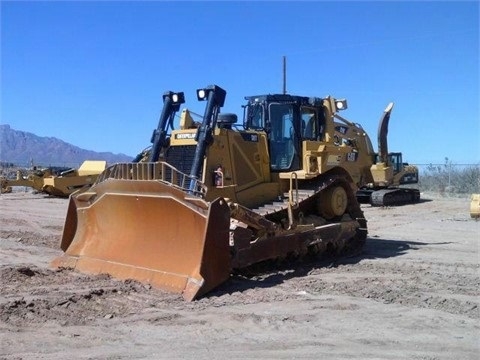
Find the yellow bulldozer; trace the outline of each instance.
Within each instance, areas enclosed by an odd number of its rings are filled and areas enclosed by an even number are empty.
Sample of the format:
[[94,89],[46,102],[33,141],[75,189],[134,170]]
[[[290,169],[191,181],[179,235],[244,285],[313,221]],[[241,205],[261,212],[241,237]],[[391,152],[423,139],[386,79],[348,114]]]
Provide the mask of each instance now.
[[119,163],[108,167],[90,188],[83,188],[70,196],[61,242],[63,255],[53,260],[52,266],[71,268],[94,274],[106,273],[121,279],[134,279],[182,295],[188,301],[199,298],[227,280],[232,273],[248,269],[259,263],[319,254],[341,255],[358,253],[363,248],[367,235],[367,224],[356,195],[363,170],[354,162],[359,153],[359,143],[337,141],[336,114],[346,108],[346,101],[330,97],[320,98],[281,94],[246,96],[242,124],[237,124],[237,115],[221,113],[227,92],[219,86],[212,85],[197,91],[197,99],[206,102],[202,123],[195,123],[186,108],[182,111],[179,129],[167,131],[185,100],[182,92],[166,92],[163,96],[163,107],[157,128],[153,131],[151,148],[131,163]]
[[78,169],[70,169],[62,171],[58,175],[54,174],[50,168],[40,169],[35,170],[24,176],[21,171],[17,171],[17,175],[16,179],[8,179],[4,178],[0,180],[2,193],[7,193],[12,191],[12,187],[21,186],[30,187],[39,192],[58,197],[67,197],[75,191],[83,187],[92,185],[100,174],[106,169],[106,161],[100,160],[85,160]]

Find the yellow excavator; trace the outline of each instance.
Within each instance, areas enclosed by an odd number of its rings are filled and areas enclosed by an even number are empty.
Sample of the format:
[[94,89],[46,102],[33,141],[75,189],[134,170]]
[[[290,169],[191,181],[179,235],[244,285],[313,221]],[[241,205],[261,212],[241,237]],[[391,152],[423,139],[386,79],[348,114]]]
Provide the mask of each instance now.
[[21,171],[17,171],[17,179],[8,179],[4,178],[0,180],[2,193],[7,193],[12,191],[12,187],[21,186],[30,187],[39,192],[58,197],[68,197],[75,191],[85,186],[89,186],[93,184],[100,173],[104,171],[106,167],[106,161],[100,160],[85,160],[78,169],[71,169],[65,170],[56,175],[48,168],[35,170],[24,176]]
[[227,92],[219,86],[211,85],[196,91],[198,100],[207,102],[202,123],[195,123],[187,109],[182,110],[179,130],[167,131],[185,100],[182,92],[166,92],[163,96],[164,103],[157,128],[153,132],[151,149],[138,157],[136,162],[115,164],[106,169],[91,187],[81,189],[70,196],[61,242],[63,255],[53,260],[52,266],[71,268],[94,274],[106,273],[121,279],[134,279],[182,295],[188,301],[199,298],[224,282],[235,272],[242,271],[262,262],[314,254],[344,255],[361,252],[367,236],[367,223],[356,197],[356,181],[362,173],[353,160],[358,151],[355,144],[340,143],[335,140],[335,114],[346,108],[346,101],[330,97],[320,98],[281,94],[272,94],[246,97],[242,124],[237,124],[236,114],[220,114]]
[[354,147],[354,151],[342,165],[352,176],[358,187],[357,200],[361,203],[369,203],[374,206],[392,206],[417,203],[420,199],[420,191],[416,188],[408,187],[404,185],[418,183],[419,176],[417,167],[403,162],[401,152],[388,152],[387,138],[389,121],[394,104],[389,102],[380,119],[378,131],[378,152],[374,151],[370,138],[360,124],[351,122],[338,114],[334,114],[335,119],[335,142],[339,144],[348,144]]

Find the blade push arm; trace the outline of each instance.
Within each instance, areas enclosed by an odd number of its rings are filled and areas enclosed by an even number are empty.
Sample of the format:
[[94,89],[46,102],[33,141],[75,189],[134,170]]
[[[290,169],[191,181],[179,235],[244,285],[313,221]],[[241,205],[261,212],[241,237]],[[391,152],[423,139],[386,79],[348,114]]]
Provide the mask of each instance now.
[[202,123],[197,131],[195,139],[197,141],[197,145],[192,166],[190,175],[192,179],[190,186],[190,191],[194,191],[195,181],[199,177],[207,147],[213,141],[213,132],[215,128],[219,111],[224,104],[226,94],[225,90],[215,85],[211,85],[205,88],[197,90],[197,94],[198,100],[202,101],[206,100],[207,102],[205,112]]
[[175,93],[169,91],[163,94],[163,98],[164,104],[157,128],[153,132],[151,141],[152,143],[152,147],[149,158],[148,162],[153,162],[158,161],[159,156],[161,148],[165,145],[165,141],[167,133],[167,128],[168,124],[172,124],[175,114],[179,109],[181,104],[185,102],[183,92]]

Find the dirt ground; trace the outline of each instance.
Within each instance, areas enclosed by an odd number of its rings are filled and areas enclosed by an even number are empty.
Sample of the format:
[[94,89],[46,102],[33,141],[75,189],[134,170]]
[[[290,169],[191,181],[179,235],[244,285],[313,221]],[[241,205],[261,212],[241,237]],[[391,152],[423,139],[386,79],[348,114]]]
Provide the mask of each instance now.
[[68,270],[56,270],[49,267],[51,260],[62,253],[58,246],[69,200],[21,191],[0,195],[0,359],[249,359],[478,359],[480,352],[480,293],[479,260],[480,222],[469,218],[469,198],[445,198],[431,194],[422,194],[422,203],[392,208],[376,208],[362,204],[369,226],[369,236],[363,253],[353,258],[303,263],[252,278],[235,277],[202,299],[189,303],[181,298],[133,281],[118,281],[105,275],[89,276]]

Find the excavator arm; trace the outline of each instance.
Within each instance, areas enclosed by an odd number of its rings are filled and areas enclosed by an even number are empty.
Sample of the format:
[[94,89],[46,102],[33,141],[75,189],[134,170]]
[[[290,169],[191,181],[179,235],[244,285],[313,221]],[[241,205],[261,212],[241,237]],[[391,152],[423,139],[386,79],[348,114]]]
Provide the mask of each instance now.
[[378,159],[376,163],[371,166],[371,172],[375,186],[387,187],[392,184],[393,179],[394,175],[394,170],[390,163],[390,160],[388,154],[388,144],[387,140],[388,130],[388,126],[392,109],[394,104],[392,102],[388,104],[383,113],[379,123],[378,134]]
[[388,132],[388,128],[391,112],[395,103],[390,102],[385,109],[379,123],[378,136],[378,162],[385,163],[388,167],[389,163],[388,150],[388,143],[387,138]]

